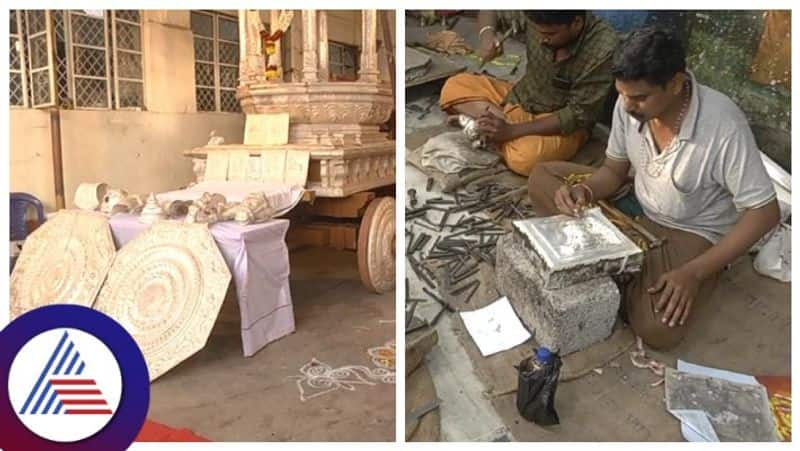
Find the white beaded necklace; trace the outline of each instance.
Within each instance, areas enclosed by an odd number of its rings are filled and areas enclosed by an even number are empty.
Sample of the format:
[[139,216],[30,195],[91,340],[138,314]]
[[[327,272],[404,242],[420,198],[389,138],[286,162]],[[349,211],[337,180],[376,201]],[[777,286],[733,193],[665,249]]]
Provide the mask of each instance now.
[[[642,133],[640,149],[640,157],[644,163],[644,167],[647,174],[654,178],[659,177],[666,165],[666,161],[658,161],[650,156],[650,152],[646,148],[647,144],[646,139],[646,133]],[[687,79],[684,89],[685,94],[683,103],[678,116],[673,126],[673,131],[674,135],[668,146],[663,149],[661,153],[664,154],[673,151],[673,147],[677,145],[680,127],[688,110],[691,98],[691,84]]]

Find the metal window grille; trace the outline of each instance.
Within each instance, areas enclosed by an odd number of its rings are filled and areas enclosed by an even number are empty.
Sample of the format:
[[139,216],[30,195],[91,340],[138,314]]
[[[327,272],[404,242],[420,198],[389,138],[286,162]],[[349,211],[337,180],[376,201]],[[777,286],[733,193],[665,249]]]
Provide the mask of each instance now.
[[66,108],[74,108],[75,104],[73,100],[71,77],[72,77],[72,68],[71,59],[69,55],[70,47],[68,44],[69,33],[67,29],[67,22],[65,18],[66,11],[60,10],[55,10],[51,12],[53,20],[55,56],[55,67],[56,89],[59,105]]
[[109,109],[111,104],[109,43],[107,38],[108,20],[106,13],[101,17],[95,17],[79,11],[71,10],[67,14],[70,39],[71,62],[73,69],[71,90],[74,95],[75,107],[87,109]]
[[329,41],[329,68],[331,79],[336,80],[356,80],[358,69],[359,51],[357,47],[336,42]]
[[114,75],[114,103],[116,109],[131,108],[140,108],[144,106],[144,79],[141,34],[141,21],[140,12],[133,10],[118,10],[113,12],[111,23],[112,27],[112,39]]
[[25,19],[27,39],[29,77],[31,82],[31,106],[36,107],[46,107],[55,105],[55,83],[53,57],[52,21],[49,10],[26,10]]
[[16,10],[10,10],[10,48],[9,63],[10,81],[9,102],[11,106],[24,107],[29,107],[26,55],[23,36],[23,30],[24,30],[21,11]]
[[62,107],[83,109],[144,108],[144,84],[141,31],[142,23],[141,12],[134,10],[120,10],[93,15],[81,11],[65,10],[11,11],[10,101],[12,105],[41,107],[58,105]]
[[191,11],[191,26],[194,36],[195,76],[197,111],[204,111],[241,112],[240,105],[235,95],[238,84],[239,70],[239,45],[238,20],[220,14],[201,11]]

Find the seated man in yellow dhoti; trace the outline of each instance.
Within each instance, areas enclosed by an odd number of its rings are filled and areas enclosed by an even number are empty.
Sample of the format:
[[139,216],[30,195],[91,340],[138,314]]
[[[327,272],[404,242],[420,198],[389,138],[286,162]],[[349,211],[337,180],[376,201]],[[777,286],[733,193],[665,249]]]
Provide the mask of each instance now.
[[[510,169],[521,175],[527,176],[535,164],[544,161],[570,159],[588,139],[592,127],[598,118],[612,86],[611,58],[618,39],[612,28],[601,20],[583,11],[523,11],[527,22],[527,72],[516,85],[483,75],[459,74],[448,79],[441,92],[440,107],[450,114],[463,114],[478,120],[478,129],[484,137],[498,144],[501,155]],[[502,50],[495,31],[496,14],[491,11],[481,11],[478,18],[480,47],[479,54],[485,61],[493,58]]]

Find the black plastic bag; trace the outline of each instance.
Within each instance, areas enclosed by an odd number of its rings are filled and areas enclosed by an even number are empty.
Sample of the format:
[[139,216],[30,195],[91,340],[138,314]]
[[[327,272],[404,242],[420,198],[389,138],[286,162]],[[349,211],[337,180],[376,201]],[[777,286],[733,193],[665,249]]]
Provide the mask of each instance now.
[[550,359],[543,361],[538,359],[536,354],[522,360],[517,367],[518,372],[517,409],[522,417],[541,426],[547,426],[559,424],[559,418],[554,406],[554,400],[562,362],[559,356],[545,351]]

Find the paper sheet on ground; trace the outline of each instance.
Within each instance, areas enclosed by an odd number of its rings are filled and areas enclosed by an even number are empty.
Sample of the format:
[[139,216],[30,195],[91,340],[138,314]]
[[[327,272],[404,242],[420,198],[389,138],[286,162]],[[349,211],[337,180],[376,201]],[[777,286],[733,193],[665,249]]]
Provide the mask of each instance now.
[[697,410],[685,410],[673,409],[669,412],[681,422],[681,432],[684,438],[689,442],[718,442],[720,441],[705,411]]
[[[675,409],[670,411],[671,414],[681,421],[681,432],[685,439],[690,442],[719,442],[719,439],[705,411],[697,410],[679,410]],[[677,370],[683,372],[695,374],[727,380],[735,383],[759,385],[754,376],[690,363],[679,359],[677,362]]]
[[506,297],[501,298],[486,307],[473,311],[459,313],[468,331],[484,357],[512,348],[528,340],[531,336],[520,321]]

